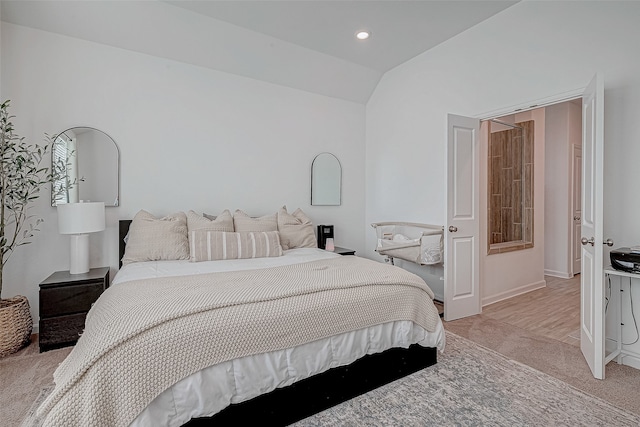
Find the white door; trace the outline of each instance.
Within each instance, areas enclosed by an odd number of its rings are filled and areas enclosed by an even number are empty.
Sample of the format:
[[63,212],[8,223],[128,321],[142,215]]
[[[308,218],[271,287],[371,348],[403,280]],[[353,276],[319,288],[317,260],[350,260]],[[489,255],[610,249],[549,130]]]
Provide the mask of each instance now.
[[447,180],[447,214],[445,252],[444,318],[448,321],[477,314],[481,311],[479,272],[479,154],[480,120],[449,114],[448,119]]
[[604,116],[603,112],[604,102],[604,89],[602,80],[596,75],[587,87],[583,96],[583,128],[582,199],[581,246],[582,250],[581,297],[581,350],[595,378],[604,379],[604,321],[605,315],[604,304],[603,251],[603,186]]
[[572,221],[572,237],[571,241],[572,253],[572,271],[573,275],[577,274],[581,272],[581,218],[582,214],[581,197],[582,189],[581,185],[582,181],[582,150],[581,146],[573,145],[572,150],[572,211],[573,216]]

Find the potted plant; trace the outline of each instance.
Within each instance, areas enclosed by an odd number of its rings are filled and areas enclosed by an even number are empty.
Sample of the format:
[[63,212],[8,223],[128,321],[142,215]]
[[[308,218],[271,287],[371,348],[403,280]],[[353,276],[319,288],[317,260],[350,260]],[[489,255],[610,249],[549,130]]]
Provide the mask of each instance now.
[[55,164],[51,169],[40,165],[56,139],[47,137],[47,145],[28,145],[23,139],[13,133],[12,116],[8,114],[9,100],[0,104],[0,198],[2,202],[0,209],[0,247],[1,251],[0,274],[0,358],[12,353],[29,343],[33,325],[27,298],[19,295],[11,298],[2,298],[4,268],[13,252],[18,246],[29,244],[34,236],[39,230],[38,226],[43,220],[28,213],[31,203],[39,197],[41,189],[48,184],[52,183],[64,176],[64,169]]

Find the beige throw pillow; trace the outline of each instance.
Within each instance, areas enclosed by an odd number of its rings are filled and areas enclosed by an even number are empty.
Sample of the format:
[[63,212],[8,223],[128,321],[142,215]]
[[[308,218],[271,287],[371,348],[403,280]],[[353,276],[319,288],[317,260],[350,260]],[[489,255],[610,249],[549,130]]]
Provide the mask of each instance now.
[[202,229],[212,231],[233,232],[234,230],[233,217],[229,210],[224,210],[221,214],[216,217],[211,218],[208,216],[202,216],[191,210],[187,214],[187,223],[189,232]]
[[236,210],[233,217],[235,232],[248,232],[271,231],[278,231],[277,222],[277,217],[276,213],[257,218],[253,218],[251,217],[241,210]]
[[303,211],[299,208],[290,215],[287,211],[286,206],[283,206],[279,211],[277,216],[278,230],[280,234],[280,239],[283,250],[298,248],[313,248],[317,247],[317,241],[314,232],[312,221],[305,215]]
[[280,244],[278,231],[262,232],[222,232],[202,230],[195,230],[190,232],[189,237],[191,255],[190,260],[193,262],[234,259],[243,259],[281,256],[283,252]]
[[185,213],[181,212],[161,218],[157,218],[148,212],[141,210],[135,215],[130,226],[124,255],[122,261],[123,265],[135,262],[163,260],[178,260],[189,259],[189,246],[187,230],[187,219]]

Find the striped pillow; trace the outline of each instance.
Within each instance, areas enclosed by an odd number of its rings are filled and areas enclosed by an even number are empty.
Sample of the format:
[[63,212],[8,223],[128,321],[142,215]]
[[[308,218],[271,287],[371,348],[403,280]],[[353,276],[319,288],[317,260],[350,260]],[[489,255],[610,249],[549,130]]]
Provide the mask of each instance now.
[[189,233],[190,255],[190,261],[194,262],[233,259],[245,259],[250,258],[273,257],[281,256],[283,253],[280,243],[279,234],[277,231],[257,232],[225,232],[202,230],[194,230]]

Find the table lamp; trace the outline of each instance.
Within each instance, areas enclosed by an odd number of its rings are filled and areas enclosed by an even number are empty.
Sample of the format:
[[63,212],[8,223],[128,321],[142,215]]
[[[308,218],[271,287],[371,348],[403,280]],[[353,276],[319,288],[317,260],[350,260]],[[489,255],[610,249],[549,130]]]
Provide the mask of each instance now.
[[89,237],[88,233],[103,231],[105,228],[105,207],[104,202],[82,202],[78,203],[57,204],[59,234],[71,234],[70,255],[70,274],[80,274],[89,272]]

